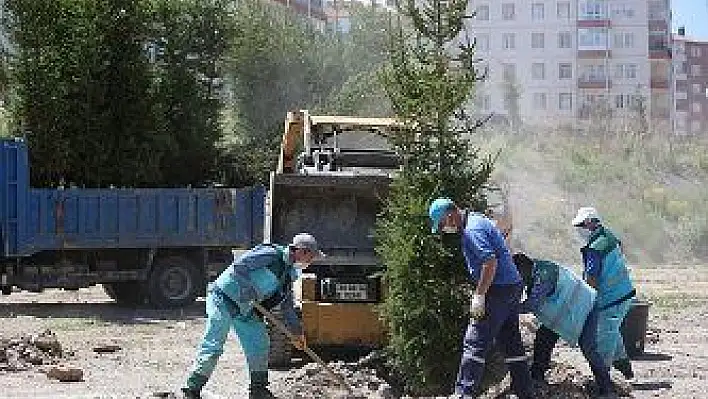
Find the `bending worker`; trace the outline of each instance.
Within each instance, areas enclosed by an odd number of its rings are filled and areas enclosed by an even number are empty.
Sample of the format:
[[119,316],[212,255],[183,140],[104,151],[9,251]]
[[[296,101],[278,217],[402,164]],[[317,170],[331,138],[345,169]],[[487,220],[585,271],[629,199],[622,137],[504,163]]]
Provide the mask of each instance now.
[[518,268],[526,287],[527,300],[522,303],[522,313],[532,312],[541,323],[534,340],[533,362],[531,368],[531,378],[538,382],[545,382],[544,373],[549,369],[552,351],[560,336],[573,347],[579,344],[581,350],[589,365],[598,386],[598,394],[604,397],[612,396],[614,391],[609,372],[609,366],[605,364],[598,350],[597,336],[598,320],[595,305],[596,291],[578,276],[566,267],[547,260],[533,260],[521,252],[513,255],[514,262]]
[[478,396],[486,357],[495,339],[502,345],[506,355],[506,362],[510,371],[512,380],[511,385],[513,391],[521,399],[533,398],[528,366],[519,328],[519,308],[522,289],[521,278],[514,264],[502,234],[492,221],[481,214],[458,208],[451,199],[438,198],[429,206],[429,216],[432,221],[432,232],[454,233],[461,232],[462,249],[471,278],[477,284],[472,296],[470,308],[471,317],[463,343],[463,353],[456,383],[456,392],[464,398]]
[[299,337],[298,341],[293,343],[299,350],[306,346],[301,324],[294,308],[292,284],[299,276],[301,269],[305,268],[317,257],[322,255],[313,235],[302,233],[294,236],[290,245],[261,244],[235,259],[208,288],[206,303],[207,320],[205,333],[185,386],[182,390],[185,398],[200,398],[200,392],[212,373],[221,354],[229,331],[232,327],[238,336],[246,358],[250,379],[249,392],[250,398],[274,398],[268,389],[268,366],[269,338],[263,316],[254,311],[251,301],[258,301],[268,310],[280,304],[286,323],[293,334]]
[[600,217],[595,208],[589,207],[583,207],[578,210],[576,217],[572,220],[572,224],[577,230],[581,238],[586,244],[581,248],[581,252],[584,266],[584,277],[588,284],[597,290],[596,305],[599,311],[598,318],[599,329],[598,333],[599,351],[607,365],[612,365],[622,373],[625,378],[630,379],[634,376],[629,358],[627,356],[620,328],[623,321],[630,309],[636,292],[634,288],[622,253],[621,242],[610,230],[602,225]]

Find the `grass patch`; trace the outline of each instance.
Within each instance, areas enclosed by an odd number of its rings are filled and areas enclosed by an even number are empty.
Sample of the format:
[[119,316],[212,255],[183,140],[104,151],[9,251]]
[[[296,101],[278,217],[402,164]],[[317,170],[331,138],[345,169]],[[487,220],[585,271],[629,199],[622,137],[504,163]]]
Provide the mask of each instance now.
[[708,306],[708,296],[699,296],[678,292],[671,292],[667,293],[654,293],[645,295],[652,304],[652,308],[656,308],[658,310],[669,310],[689,308],[696,308]]
[[621,237],[628,261],[637,266],[672,263],[681,264],[698,264],[708,262],[708,167],[708,139],[699,137],[682,138],[655,133],[638,136],[622,131],[591,136],[562,130],[527,131],[516,134],[496,130],[484,132],[477,139],[492,153],[501,150],[494,177],[509,184],[514,222],[514,247],[540,257],[550,258],[576,265],[580,263],[579,243],[569,222],[579,206],[596,206],[608,225]]

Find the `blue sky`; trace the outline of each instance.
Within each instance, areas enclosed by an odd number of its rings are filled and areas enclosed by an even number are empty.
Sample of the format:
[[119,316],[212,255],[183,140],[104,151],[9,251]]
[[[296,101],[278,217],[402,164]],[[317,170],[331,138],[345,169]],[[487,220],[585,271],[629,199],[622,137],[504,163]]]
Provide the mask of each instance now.
[[708,0],[672,0],[673,17],[672,22],[674,33],[679,26],[685,26],[687,35],[695,38],[708,41]]

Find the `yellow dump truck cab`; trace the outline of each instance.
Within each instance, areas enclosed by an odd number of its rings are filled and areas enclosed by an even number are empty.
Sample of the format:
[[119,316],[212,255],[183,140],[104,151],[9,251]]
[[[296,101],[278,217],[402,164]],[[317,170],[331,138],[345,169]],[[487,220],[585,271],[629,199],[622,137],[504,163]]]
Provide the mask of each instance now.
[[[401,126],[395,120],[384,118],[359,118],[344,116],[312,116],[306,111],[288,113],[278,167],[271,175],[266,206],[265,240],[272,242],[287,242],[295,233],[308,232],[315,236],[327,257],[316,261],[304,271],[303,278],[296,283],[295,291],[308,344],[314,347],[381,347],[385,338],[384,327],[375,309],[383,298],[382,276],[383,268],[374,251],[374,231],[376,218],[388,193],[390,182],[400,163],[385,137]],[[284,336],[271,329],[270,365],[281,366],[290,363],[291,349]]]

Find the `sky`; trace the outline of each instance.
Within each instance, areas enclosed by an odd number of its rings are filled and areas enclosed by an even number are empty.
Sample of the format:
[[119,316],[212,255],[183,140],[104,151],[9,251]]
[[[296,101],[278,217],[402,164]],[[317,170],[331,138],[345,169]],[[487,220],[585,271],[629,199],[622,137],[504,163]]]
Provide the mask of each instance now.
[[679,26],[686,26],[686,35],[700,40],[704,40],[708,41],[708,0],[671,0],[673,12],[673,17],[672,21],[673,31],[676,32]]

